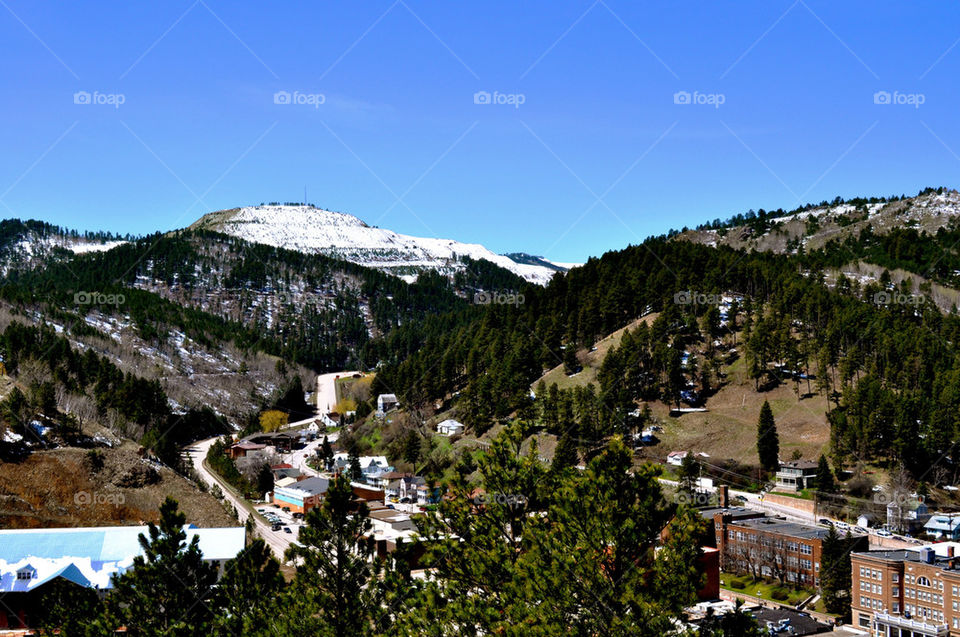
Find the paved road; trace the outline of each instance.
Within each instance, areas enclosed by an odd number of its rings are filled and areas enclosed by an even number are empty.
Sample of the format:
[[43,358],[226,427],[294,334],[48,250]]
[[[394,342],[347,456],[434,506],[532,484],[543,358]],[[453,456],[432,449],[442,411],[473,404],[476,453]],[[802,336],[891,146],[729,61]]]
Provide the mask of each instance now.
[[[242,499],[234,495],[223,482],[202,464],[210,447],[217,438],[211,438],[193,444],[185,449],[188,456],[200,479],[211,487],[217,484],[223,493],[226,500],[236,508],[240,523],[245,525],[247,518],[250,514]],[[284,554],[295,536],[282,531],[274,532],[264,519],[257,515],[253,515],[256,532],[268,545],[280,561],[284,563]]]
[[323,414],[332,411],[335,406],[337,401],[335,380],[339,377],[347,376],[360,372],[352,371],[341,371],[318,376],[317,384],[317,408],[319,413]]
[[314,456],[322,445],[323,440],[325,434],[331,445],[338,439],[339,432],[333,432],[331,433],[318,435],[317,439],[307,444],[303,449],[295,450],[287,454],[280,454],[283,461],[298,469],[303,473],[314,476],[320,475],[320,473],[309,467],[306,463],[307,458]]

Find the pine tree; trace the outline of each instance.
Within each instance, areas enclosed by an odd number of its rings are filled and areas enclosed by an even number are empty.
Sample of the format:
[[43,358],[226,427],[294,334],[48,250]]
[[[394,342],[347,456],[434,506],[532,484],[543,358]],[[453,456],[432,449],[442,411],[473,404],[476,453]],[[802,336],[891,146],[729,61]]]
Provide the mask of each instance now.
[[283,634],[352,635],[360,636],[373,634],[376,622],[382,619],[387,610],[381,607],[382,588],[378,585],[383,565],[376,557],[375,543],[369,536],[372,526],[365,503],[355,504],[350,482],[341,474],[331,482],[322,505],[307,514],[305,527],[301,528],[297,545],[291,545],[286,557],[297,562],[297,571],[288,599],[300,600],[284,613],[289,626]]
[[199,536],[195,535],[189,544],[183,527],[186,521],[185,515],[179,512],[177,502],[168,497],[161,506],[159,526],[150,523],[147,538],[141,533],[139,540],[143,554],[134,558],[132,568],[115,577],[113,582],[114,590],[107,598],[107,612],[100,627],[108,631],[124,625],[137,636],[191,636],[208,632],[213,617],[209,604],[217,578],[216,566],[204,562],[199,546]]
[[687,452],[683,458],[679,470],[679,478],[678,487],[679,491],[687,497],[692,497],[696,489],[698,480],[700,473],[700,467],[696,460],[691,452]]
[[323,460],[324,466],[327,471],[331,470],[333,465],[334,455],[332,447],[326,435],[325,435],[320,449],[319,456]]
[[820,575],[821,589],[825,606],[827,612],[839,615],[849,621],[851,599],[850,598],[850,588],[852,584],[851,561],[849,547],[852,541],[849,530],[845,538],[840,538],[836,531],[835,527],[831,525],[828,534],[822,542],[821,567]]
[[825,456],[822,453],[819,458],[816,482],[817,480],[817,490],[826,493],[831,494],[836,492],[836,485],[833,473]]
[[213,628],[213,635],[226,637],[258,633],[278,611],[277,605],[278,597],[284,589],[284,580],[279,570],[280,565],[262,539],[256,539],[233,559],[226,563],[223,576],[219,582],[211,605],[217,610]]
[[760,466],[769,471],[776,471],[779,466],[779,440],[772,410],[767,400],[761,406],[757,434],[757,448]]
[[353,481],[360,481],[363,477],[362,469],[358,457],[355,453],[351,453],[349,457],[348,478]]
[[551,465],[551,471],[555,473],[559,472],[564,469],[576,466],[579,460],[576,443],[567,431],[560,438],[555,449],[554,456]]

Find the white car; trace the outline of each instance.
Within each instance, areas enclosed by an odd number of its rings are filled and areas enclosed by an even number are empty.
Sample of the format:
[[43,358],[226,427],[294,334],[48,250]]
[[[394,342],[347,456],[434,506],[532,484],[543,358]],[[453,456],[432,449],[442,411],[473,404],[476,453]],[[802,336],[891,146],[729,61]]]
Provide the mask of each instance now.
[[894,535],[890,532],[882,529],[876,531],[876,535],[880,537],[891,537]]

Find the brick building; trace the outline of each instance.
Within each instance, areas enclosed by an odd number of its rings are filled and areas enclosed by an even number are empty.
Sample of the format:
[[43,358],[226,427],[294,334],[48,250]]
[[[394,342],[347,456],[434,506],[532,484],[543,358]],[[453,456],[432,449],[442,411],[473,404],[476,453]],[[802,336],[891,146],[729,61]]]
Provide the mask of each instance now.
[[[714,514],[714,529],[721,560],[721,569],[727,572],[748,573],[757,577],[775,578],[789,584],[812,588],[820,586],[819,578],[822,544],[829,532],[827,528],[791,522],[778,518],[750,516],[745,511],[738,517],[720,510]],[[855,535],[851,540],[851,550],[863,550],[868,548],[868,537]]]
[[870,631],[873,636],[920,637],[960,636],[960,542],[944,542],[910,549],[856,552],[851,555],[852,577],[851,604],[853,625]]

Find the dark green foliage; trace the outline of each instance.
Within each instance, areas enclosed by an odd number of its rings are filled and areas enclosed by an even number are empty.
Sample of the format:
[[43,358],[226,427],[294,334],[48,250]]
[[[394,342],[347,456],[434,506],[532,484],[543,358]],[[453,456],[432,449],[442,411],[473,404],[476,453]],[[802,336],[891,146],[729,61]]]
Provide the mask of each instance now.
[[266,634],[265,627],[283,610],[280,606],[280,596],[285,586],[279,563],[263,540],[256,539],[232,560],[227,562],[211,603],[216,612],[212,631],[214,635],[226,637],[251,634]]
[[161,505],[159,526],[150,523],[148,536],[140,535],[140,544],[144,554],[134,558],[132,569],[114,578],[114,589],[107,598],[107,615],[99,620],[100,629],[112,629],[122,626],[132,627],[136,634],[149,637],[178,636],[190,637],[208,632],[213,618],[210,602],[217,576],[215,567],[203,561],[197,536],[188,544],[183,527],[186,521],[174,500],[169,498]]
[[91,619],[101,616],[104,610],[103,602],[96,590],[80,586],[66,579],[56,578],[43,586],[40,590],[36,608],[30,615],[33,619],[33,623],[40,629],[40,634],[46,636],[77,637],[94,634],[90,629]]
[[837,489],[833,472],[825,456],[821,454],[819,458],[816,485],[817,490],[829,494],[836,493]]
[[827,612],[839,615],[849,621],[850,613],[852,577],[850,552],[852,547],[853,539],[848,531],[845,538],[841,538],[837,533],[835,527],[831,525],[828,534],[824,539],[822,545],[820,579],[822,595]]
[[779,440],[772,410],[768,401],[764,401],[759,414],[757,433],[757,447],[759,462],[762,467],[769,471],[776,471],[779,466]]

